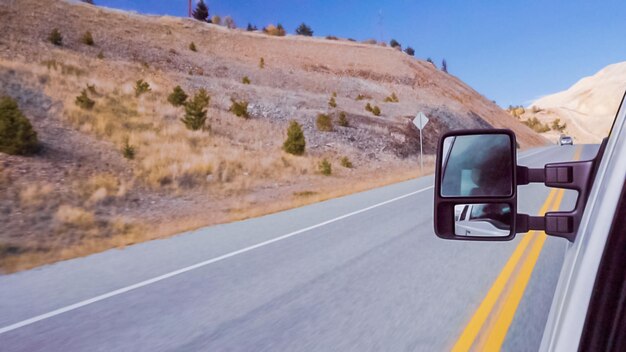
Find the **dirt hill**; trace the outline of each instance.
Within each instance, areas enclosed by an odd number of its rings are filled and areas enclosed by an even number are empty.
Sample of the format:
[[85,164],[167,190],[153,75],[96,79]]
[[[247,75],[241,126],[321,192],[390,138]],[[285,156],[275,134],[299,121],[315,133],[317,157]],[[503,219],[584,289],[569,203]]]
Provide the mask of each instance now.
[[[0,3],[0,94],[14,97],[37,131],[43,148],[35,157],[0,155],[0,270],[13,270],[175,233],[191,228],[262,214],[417,176],[419,135],[409,121],[420,110],[432,120],[423,132],[425,149],[431,164],[438,135],[450,129],[503,127],[515,130],[522,148],[544,144],[545,140],[452,75],[441,72],[428,63],[391,48],[349,41],[290,36],[282,37],[226,28],[189,19],[138,15],[79,3],[61,1],[7,0]],[[207,123],[201,131],[190,131],[181,121],[186,109],[172,106],[166,98],[178,84],[191,98],[202,88],[210,94]],[[302,156],[289,155],[281,150],[290,119],[301,123],[306,139],[306,153]],[[231,111],[232,102],[247,103],[247,118],[237,117]],[[331,116],[331,131],[322,131],[315,121],[319,114]],[[332,164],[332,176],[322,175],[318,164],[325,158]],[[95,103],[91,108],[75,102],[82,91]],[[148,83],[149,89],[140,95],[136,90],[139,79]],[[55,28],[63,38],[57,46],[49,40]],[[380,109],[379,117],[365,109],[366,104]],[[346,123],[339,123],[343,112]],[[94,41],[90,46],[87,31]]]
[[[583,78],[567,90],[543,97],[532,103],[528,110],[530,114],[547,123],[558,118],[568,126],[564,132],[573,136],[578,143],[599,143],[609,132],[623,96],[626,91],[626,62],[620,62],[606,67],[592,76]],[[552,133],[552,139],[558,138],[558,133]],[[533,110],[537,113],[532,114]]]

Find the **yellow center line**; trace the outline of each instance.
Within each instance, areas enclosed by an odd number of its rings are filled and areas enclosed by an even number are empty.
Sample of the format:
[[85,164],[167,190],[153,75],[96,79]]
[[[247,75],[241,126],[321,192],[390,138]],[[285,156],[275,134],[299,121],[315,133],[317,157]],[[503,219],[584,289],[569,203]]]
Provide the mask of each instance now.
[[[496,351],[500,349],[531,276],[533,270],[547,237],[545,233],[536,231],[523,237],[471,319],[454,346],[452,351],[469,351],[475,343],[476,338],[488,319],[490,320],[482,334],[485,338],[481,339],[478,350]],[[552,189],[538,214],[543,216],[548,209],[558,210],[564,194],[564,190]],[[582,147],[578,145],[573,160],[578,160],[582,151]]]

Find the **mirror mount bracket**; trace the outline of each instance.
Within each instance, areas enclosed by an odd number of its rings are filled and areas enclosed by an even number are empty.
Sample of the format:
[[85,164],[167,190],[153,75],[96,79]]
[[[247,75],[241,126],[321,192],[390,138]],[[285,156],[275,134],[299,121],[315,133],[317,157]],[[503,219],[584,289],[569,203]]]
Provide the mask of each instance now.
[[544,168],[530,168],[523,166],[516,166],[517,185],[526,185],[530,183],[544,183],[546,179],[545,172]]
[[575,237],[574,227],[575,219],[570,212],[549,212],[544,216],[530,216],[526,214],[517,214],[516,221],[516,233],[525,233],[531,231],[543,231],[547,234],[553,236],[566,238],[570,241],[573,241]]

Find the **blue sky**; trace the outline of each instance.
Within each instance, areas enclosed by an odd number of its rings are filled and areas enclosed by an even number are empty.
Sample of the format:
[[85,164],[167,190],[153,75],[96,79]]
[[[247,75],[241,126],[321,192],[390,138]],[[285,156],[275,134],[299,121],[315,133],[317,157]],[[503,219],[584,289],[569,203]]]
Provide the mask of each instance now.
[[[271,0],[208,0],[209,15],[232,16],[239,27],[245,27],[249,22],[260,27],[279,22],[291,33],[302,21],[311,26],[316,36],[332,35],[360,40],[371,38],[388,41],[392,38],[415,49],[416,57],[423,58],[431,57],[439,65],[445,57],[450,72],[466,82],[479,92],[502,106],[526,104],[540,96],[564,90],[581,78],[592,74],[609,64],[626,60],[626,1],[620,0],[560,0],[526,0],[522,1],[496,0],[477,1],[469,0],[435,0],[425,1],[391,0],[384,1],[350,0],[335,1]],[[152,14],[167,14],[177,16],[187,16],[187,0],[95,0],[98,5]]]

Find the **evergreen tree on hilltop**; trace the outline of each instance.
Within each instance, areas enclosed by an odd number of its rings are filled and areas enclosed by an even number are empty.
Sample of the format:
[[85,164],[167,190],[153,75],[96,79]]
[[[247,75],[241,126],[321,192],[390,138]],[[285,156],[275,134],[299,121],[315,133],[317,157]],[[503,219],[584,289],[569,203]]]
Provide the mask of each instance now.
[[208,22],[209,14],[208,8],[206,4],[205,5],[204,0],[200,0],[192,14],[195,19],[200,21],[207,22]]

